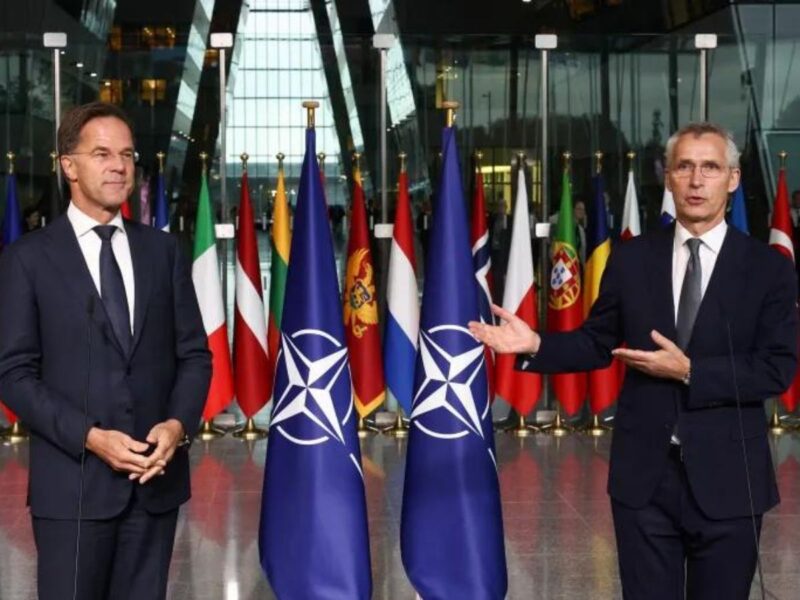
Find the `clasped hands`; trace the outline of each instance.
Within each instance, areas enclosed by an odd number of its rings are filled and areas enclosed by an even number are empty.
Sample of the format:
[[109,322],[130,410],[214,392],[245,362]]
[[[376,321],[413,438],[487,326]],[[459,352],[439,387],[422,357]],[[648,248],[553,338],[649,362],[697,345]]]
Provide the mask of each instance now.
[[[153,426],[146,438],[146,442],[139,441],[120,431],[101,429],[93,426],[87,434],[86,448],[110,466],[114,471],[127,472],[130,480],[138,480],[141,485],[156,476],[164,474],[164,470],[172,458],[184,434],[183,425],[176,419],[170,419]],[[149,447],[151,443],[155,449],[147,456],[143,454]]]
[[[468,323],[469,330],[477,340],[487,345],[499,353],[538,353],[541,341],[539,334],[534,331],[520,318],[497,305],[492,305],[492,312],[504,322],[496,326],[472,321]],[[658,347],[658,350],[650,351],[626,348],[615,348],[611,353],[626,365],[655,377],[682,380],[690,370],[690,360],[676,344],[655,330],[652,330],[651,337]]]

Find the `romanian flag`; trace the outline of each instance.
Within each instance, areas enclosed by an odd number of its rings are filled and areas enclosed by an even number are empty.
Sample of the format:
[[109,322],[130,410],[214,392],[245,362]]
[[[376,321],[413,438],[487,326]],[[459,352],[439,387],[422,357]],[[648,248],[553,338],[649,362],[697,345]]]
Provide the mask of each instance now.
[[[593,179],[594,189],[594,196],[588,211],[588,224],[586,236],[586,252],[587,260],[584,272],[584,314],[588,315],[599,294],[601,279],[611,251],[611,245],[608,226],[608,220],[604,195],[605,187],[602,173],[598,173]],[[619,390],[619,369],[613,362],[609,367],[588,372],[589,401],[592,413],[596,415],[613,405]]]
[[[551,262],[552,266],[548,304],[548,331],[558,332],[574,330],[582,324],[584,315],[582,295],[581,269],[575,241],[575,228],[569,168],[565,167],[563,174],[561,201],[557,226],[551,249]],[[581,409],[586,393],[587,378],[585,373],[564,373],[552,375],[552,382],[555,396],[561,404],[567,416],[574,416]]]
[[289,261],[291,238],[289,208],[286,195],[282,161],[279,165],[277,187],[273,210],[273,220],[272,225],[270,285],[268,331],[267,335],[268,343],[268,350],[269,372],[274,374],[276,362],[280,344],[280,329],[282,320],[286,282]]
[[365,418],[382,404],[385,394],[376,291],[376,283],[369,241],[366,209],[360,171],[357,166],[354,170],[354,184],[351,215],[351,223],[343,300],[346,336],[350,359],[356,408],[360,417]]

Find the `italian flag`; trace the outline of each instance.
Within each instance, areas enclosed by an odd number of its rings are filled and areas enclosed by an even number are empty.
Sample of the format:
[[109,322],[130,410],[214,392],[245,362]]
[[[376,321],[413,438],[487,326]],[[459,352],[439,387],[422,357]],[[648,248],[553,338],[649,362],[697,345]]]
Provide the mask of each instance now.
[[268,358],[270,366],[270,372],[274,374],[280,343],[280,331],[291,242],[289,210],[285,189],[284,172],[281,166],[278,176],[277,189],[273,209],[272,238],[272,248],[270,281],[268,331],[267,335],[268,345]]
[[202,420],[209,422],[232,401],[234,394],[233,376],[220,278],[214,224],[212,218],[206,174],[204,170],[201,178],[201,187],[198,202],[193,255],[192,278],[199,305],[205,331],[208,337],[208,345],[212,355],[212,378]]

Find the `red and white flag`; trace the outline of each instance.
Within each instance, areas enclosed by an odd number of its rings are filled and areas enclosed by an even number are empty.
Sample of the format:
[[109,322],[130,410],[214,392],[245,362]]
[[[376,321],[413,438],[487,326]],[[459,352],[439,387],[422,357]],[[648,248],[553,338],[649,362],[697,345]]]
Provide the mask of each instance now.
[[621,237],[624,242],[631,238],[641,235],[640,214],[639,215],[638,199],[635,184],[633,170],[631,169],[628,174],[628,178],[621,225]]
[[247,171],[242,173],[235,280],[234,353],[235,392],[238,403],[246,418],[251,418],[268,402],[271,394],[272,380],[267,348],[267,329],[262,290],[260,266],[253,211],[249,191]]
[[[769,244],[795,264],[793,230],[789,204],[789,197],[785,169],[781,168],[779,173],[776,196],[773,208],[769,239]],[[780,397],[781,402],[788,413],[794,412],[797,407],[800,390],[800,371],[798,371],[792,384]]]
[[[516,203],[513,216],[512,232],[503,299],[503,308],[519,317],[534,330],[538,329],[537,305],[530,231],[528,202],[524,172],[519,168]],[[518,414],[522,416],[529,414],[537,402],[541,392],[542,382],[541,374],[514,370],[515,354],[496,354],[495,381],[497,394],[510,403]]]

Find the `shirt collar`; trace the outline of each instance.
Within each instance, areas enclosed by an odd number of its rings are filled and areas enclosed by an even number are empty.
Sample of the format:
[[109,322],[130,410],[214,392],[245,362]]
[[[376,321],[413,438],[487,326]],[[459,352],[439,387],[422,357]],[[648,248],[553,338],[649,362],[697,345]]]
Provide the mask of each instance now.
[[[721,222],[699,237],[703,244],[715,254],[719,254],[728,228],[726,221],[723,219]],[[680,222],[676,221],[674,243],[674,249],[676,250],[685,244],[687,240],[694,237]]]
[[[70,202],[67,211],[67,216],[78,238],[82,237],[93,230],[94,226],[103,225],[79,209],[74,203]],[[119,210],[108,224],[117,227],[125,235],[125,230],[123,220]]]

